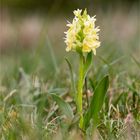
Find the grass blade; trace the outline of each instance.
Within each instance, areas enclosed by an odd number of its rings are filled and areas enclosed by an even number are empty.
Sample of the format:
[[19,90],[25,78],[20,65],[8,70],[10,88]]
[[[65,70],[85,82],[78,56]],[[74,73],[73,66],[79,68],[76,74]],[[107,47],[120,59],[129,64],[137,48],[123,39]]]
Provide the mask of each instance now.
[[49,39],[47,35],[46,41],[47,40],[48,51],[49,50],[51,56],[52,62],[54,66],[56,73],[58,73],[58,67],[56,57],[54,53],[53,48]]
[[102,66],[98,71],[99,72],[96,78],[96,80],[97,82],[101,80],[104,76],[109,74],[110,67],[108,67],[110,66],[106,64]]
[[132,58],[139,68],[140,68],[140,63],[137,59],[136,61],[136,58],[132,56]]

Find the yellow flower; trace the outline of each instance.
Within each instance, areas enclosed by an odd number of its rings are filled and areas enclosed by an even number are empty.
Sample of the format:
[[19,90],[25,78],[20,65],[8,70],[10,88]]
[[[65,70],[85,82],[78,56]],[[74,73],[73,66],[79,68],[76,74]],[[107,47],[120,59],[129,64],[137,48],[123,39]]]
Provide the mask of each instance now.
[[69,28],[67,32],[65,32],[66,36],[65,37],[65,42],[67,46],[66,51],[74,50],[75,51],[87,52],[87,53],[91,51],[96,55],[96,50],[100,45],[98,31],[99,33],[99,28],[97,27],[95,27],[95,23],[96,19],[94,15],[94,17],[90,17],[85,9],[83,13],[82,14],[82,10],[76,9],[78,10],[74,10],[74,12],[73,12],[75,16],[72,22],[73,23],[68,23],[67,25]]

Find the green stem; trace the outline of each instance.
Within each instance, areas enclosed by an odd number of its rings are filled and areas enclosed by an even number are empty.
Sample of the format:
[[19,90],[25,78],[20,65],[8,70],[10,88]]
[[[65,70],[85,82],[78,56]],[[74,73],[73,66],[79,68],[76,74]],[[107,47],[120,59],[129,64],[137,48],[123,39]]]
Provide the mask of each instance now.
[[80,119],[79,126],[82,130],[83,124],[83,115],[82,100],[83,87],[84,81],[84,57],[81,53],[80,55],[80,59],[79,72],[78,86],[77,89],[77,108],[78,114],[80,115]]

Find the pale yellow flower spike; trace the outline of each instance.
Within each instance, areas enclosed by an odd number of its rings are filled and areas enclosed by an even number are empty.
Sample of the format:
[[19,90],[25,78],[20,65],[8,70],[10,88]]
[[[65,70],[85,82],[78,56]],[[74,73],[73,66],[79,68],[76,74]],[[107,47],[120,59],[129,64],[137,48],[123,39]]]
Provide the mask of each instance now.
[[86,10],[85,9],[82,15],[82,10],[76,9],[78,10],[74,10],[74,12],[73,12],[75,16],[72,22],[73,23],[68,23],[67,25],[69,28],[67,32],[65,32],[66,36],[65,38],[65,42],[67,46],[66,51],[70,51],[71,50],[75,51],[79,50],[83,52],[83,53],[87,53],[93,51],[94,55],[96,55],[96,50],[100,45],[99,37],[98,33],[100,29],[98,28],[100,27],[95,27],[95,23],[96,19],[94,15],[94,17],[91,17],[88,15]]

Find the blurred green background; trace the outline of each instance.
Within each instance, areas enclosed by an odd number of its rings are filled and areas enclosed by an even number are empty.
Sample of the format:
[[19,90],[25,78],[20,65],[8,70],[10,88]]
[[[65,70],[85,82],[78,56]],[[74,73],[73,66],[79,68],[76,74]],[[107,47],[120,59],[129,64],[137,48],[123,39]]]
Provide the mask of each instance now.
[[[64,43],[64,33],[67,29],[66,27],[67,21],[72,21],[73,15],[73,10],[78,8],[83,9],[87,8],[88,12],[92,16],[96,15],[97,19],[96,25],[101,27],[100,35],[101,47],[97,50],[97,54],[99,54],[103,57],[109,61],[111,61],[116,58],[124,56],[130,58],[130,56],[134,56],[139,58],[140,45],[139,44],[140,29],[139,18],[139,4],[138,0],[119,0],[115,1],[109,0],[50,0],[42,0],[36,1],[30,0],[26,1],[20,0],[1,0],[1,4],[0,8],[1,12],[0,25],[1,32],[0,33],[1,67],[1,77],[4,77],[3,72],[5,73],[4,67],[9,71],[9,65],[20,67],[24,67],[24,71],[28,72],[39,71],[35,69],[40,69],[43,71],[48,70],[49,74],[54,72],[49,70],[54,67],[56,68],[56,63],[63,64],[65,56],[73,54],[71,53],[66,53],[65,50],[66,46]],[[33,62],[32,66],[30,61],[28,61],[29,57]],[[131,71],[132,66],[128,68]],[[33,59],[37,59],[35,63]],[[7,72],[8,74],[11,72]]]
[[13,10],[26,10],[30,11],[35,10],[45,11],[47,12],[53,9],[56,11],[66,12],[71,11],[76,8],[93,8],[97,10],[97,8],[101,8],[106,9],[110,7],[116,7],[118,6],[127,7],[131,8],[133,5],[137,5],[138,4],[138,0],[119,0],[115,1],[109,0],[70,0],[37,0],[39,1],[30,0],[26,1],[28,0],[23,1],[21,0],[3,0],[1,3],[2,8],[3,6],[9,8]]
[[[64,33],[67,29],[66,25],[68,21],[72,22],[73,14],[73,10],[78,8],[83,9],[87,8],[89,14],[92,16],[96,15],[97,19],[96,25],[101,27],[100,35],[101,47],[97,50],[97,54],[102,57],[103,57],[109,62],[110,62],[120,57],[124,56],[127,62],[120,68],[125,68],[129,67],[128,70],[135,73],[134,69],[130,66],[125,67],[125,65],[130,65],[127,60],[127,56],[130,60],[130,56],[134,56],[139,59],[139,53],[140,49],[139,40],[140,32],[139,15],[139,4],[137,0],[119,0],[115,1],[109,0],[71,0],[73,1],[65,0],[42,0],[36,1],[30,0],[26,1],[18,0],[1,0],[0,26],[1,32],[0,31],[1,69],[1,81],[5,81],[4,75],[10,75],[12,76],[11,72],[18,74],[12,70],[15,69],[17,72],[20,66],[28,73],[32,73],[37,72],[43,76],[47,76],[53,75],[54,71],[59,64],[63,66],[64,58],[68,55],[74,55],[71,53],[66,53],[65,50],[66,46],[64,43]],[[46,71],[50,73],[46,75]]]

